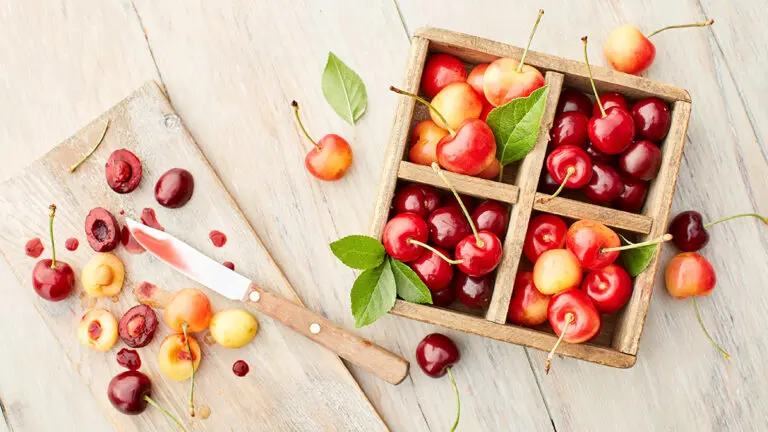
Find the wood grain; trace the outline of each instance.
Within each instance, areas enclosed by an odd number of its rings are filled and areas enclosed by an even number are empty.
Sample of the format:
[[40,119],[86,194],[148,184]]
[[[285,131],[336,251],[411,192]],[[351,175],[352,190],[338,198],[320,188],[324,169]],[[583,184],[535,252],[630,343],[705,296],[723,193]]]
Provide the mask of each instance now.
[[576,219],[589,219],[598,221],[608,226],[636,233],[647,234],[650,232],[653,225],[653,221],[651,217],[641,214],[637,214],[609,208],[567,198],[559,197],[548,199],[551,195],[542,193],[537,193],[533,206],[534,210]]
[[[444,171],[445,176],[453,186],[459,193],[481,198],[486,199],[491,199],[510,204],[518,203],[519,187],[515,185],[502,183],[495,181],[466,176]],[[397,177],[401,180],[412,182],[417,182],[430,185],[438,189],[449,190],[446,185],[434,171],[431,167],[420,165],[405,161],[401,161],[397,173]]]

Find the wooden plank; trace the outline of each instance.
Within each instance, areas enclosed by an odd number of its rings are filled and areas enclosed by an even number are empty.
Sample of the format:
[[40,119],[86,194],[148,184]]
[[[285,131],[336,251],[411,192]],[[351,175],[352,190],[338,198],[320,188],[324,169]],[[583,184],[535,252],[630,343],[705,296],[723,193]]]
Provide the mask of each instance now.
[[[457,191],[462,194],[465,194],[485,199],[491,199],[509,204],[513,204],[518,203],[519,187],[515,185],[503,183],[496,181],[467,176],[444,171],[445,175]],[[401,161],[397,173],[397,178],[402,180],[427,184],[440,189],[449,190],[444,183],[431,167],[420,165],[405,161]]]
[[501,324],[506,322],[509,304],[519,263],[522,256],[522,248],[533,206],[540,175],[544,161],[550,137],[549,131],[553,123],[563,81],[563,74],[547,72],[544,79],[549,88],[549,92],[544,112],[541,120],[537,142],[529,154],[525,157],[517,170],[515,182],[520,188],[520,192],[518,202],[512,209],[505,239],[503,245],[503,256],[496,275],[493,295],[485,319]]
[[577,219],[590,219],[595,220],[612,227],[637,233],[646,234],[650,232],[653,225],[653,220],[649,216],[622,211],[566,198],[558,197],[548,200],[545,199],[551,195],[541,193],[537,193],[533,208],[538,211],[550,213],[561,216]]

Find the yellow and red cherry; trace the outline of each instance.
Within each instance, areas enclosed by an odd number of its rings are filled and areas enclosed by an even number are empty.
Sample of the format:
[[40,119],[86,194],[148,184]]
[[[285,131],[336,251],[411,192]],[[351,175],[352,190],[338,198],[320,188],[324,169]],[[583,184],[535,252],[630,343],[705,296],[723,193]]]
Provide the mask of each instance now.
[[485,169],[476,175],[479,178],[490,180],[494,180],[498,178],[501,172],[501,164],[498,159],[494,158],[490,165]]
[[456,293],[455,289],[451,285],[449,287],[443,290],[431,293],[432,299],[432,303],[434,306],[445,307],[450,306],[456,299]]
[[575,255],[567,249],[552,249],[542,253],[534,264],[533,275],[533,282],[537,289],[544,295],[552,295],[562,291],[574,288],[578,288],[582,280],[582,269]]
[[619,93],[613,92],[607,92],[600,95],[600,103],[595,102],[592,107],[592,113],[590,117],[600,117],[603,110],[607,111],[612,108],[620,108],[628,112],[630,111],[625,97]]
[[615,106],[608,109],[604,108],[594,82],[592,75],[587,53],[587,38],[585,35],[582,39],[584,47],[584,54],[587,70],[599,110],[599,115],[593,117],[589,120],[588,127],[589,138],[593,145],[603,152],[609,154],[618,154],[624,151],[632,142],[635,136],[635,126],[631,115],[624,109]]
[[407,212],[415,213],[423,218],[427,218],[430,214],[440,206],[440,195],[436,189],[427,185],[413,183],[406,186],[397,193],[393,201],[394,210],[396,214]]
[[619,156],[618,163],[619,168],[626,174],[636,179],[648,181],[654,179],[658,173],[661,166],[662,159],[661,150],[653,142],[646,140],[638,140],[631,145]]
[[146,410],[147,405],[151,405],[159,410],[170,420],[183,431],[186,430],[177,418],[176,418],[151,398],[152,386],[150,379],[144,374],[135,370],[130,370],[121,373],[112,378],[108,385],[107,392],[108,398],[113,407],[122,413],[128,415],[136,415],[140,414]]
[[486,309],[490,303],[492,293],[493,283],[492,275],[488,275],[477,277],[467,275],[462,272],[458,272],[452,282],[452,286],[456,293],[457,299],[465,306],[471,309]]
[[546,322],[548,307],[551,296],[543,294],[536,288],[533,279],[533,273],[529,271],[522,271],[517,273],[514,283],[514,286],[507,314],[507,319],[514,324],[530,327],[535,327]]
[[547,199],[553,198],[559,195],[563,188],[576,189],[582,188],[588,184],[592,175],[592,163],[589,157],[585,151],[579,147],[571,145],[563,145],[554,149],[548,156],[546,160],[546,166],[548,174],[560,185],[553,195]]
[[574,255],[583,269],[588,270],[597,270],[611,264],[619,257],[619,250],[609,250],[621,246],[621,242],[617,234],[612,230],[600,222],[585,219],[577,221],[571,225],[566,235],[566,246]]
[[441,207],[431,213],[427,220],[427,224],[429,232],[429,239],[432,244],[445,249],[453,250],[460,241],[472,233],[470,226],[463,214],[460,206],[447,206]]
[[421,82],[421,87],[428,97],[432,98],[440,92],[444,88],[453,83],[467,81],[467,73],[463,63],[457,57],[442,53],[437,53],[431,55],[426,61],[422,75]]
[[466,81],[477,93],[483,97],[484,102],[488,103],[484,95],[484,76],[487,69],[490,63],[482,63],[476,65],[469,74]]
[[615,200],[623,190],[623,185],[619,173],[610,165],[599,163],[592,164],[592,175],[590,181],[583,189],[584,194],[587,199],[594,204],[603,205],[609,204]]
[[436,148],[438,142],[448,134],[448,131],[440,127],[431,120],[423,120],[415,125],[411,134],[411,146],[409,150],[409,160],[414,163],[428,166],[437,161]]
[[425,284],[431,292],[438,292],[447,289],[450,285],[454,274],[453,267],[450,262],[451,261],[450,252],[440,248],[435,248],[426,250],[416,259],[407,263]]
[[200,346],[196,339],[190,335],[186,336],[180,333],[174,333],[169,335],[161,342],[158,353],[158,365],[163,374],[176,381],[184,381],[194,376],[193,370],[196,371],[199,367],[202,355]]
[[587,127],[589,120],[587,116],[577,111],[573,111],[559,114],[555,119],[550,134],[552,146],[557,147],[563,145],[572,145],[580,147],[586,146],[588,139]]
[[611,264],[598,270],[590,272],[584,277],[581,288],[590,298],[600,313],[605,314],[612,314],[620,310],[627,302],[630,298],[632,293],[632,280],[628,272],[620,266],[615,264]]
[[643,99],[634,104],[630,112],[635,124],[637,137],[655,142],[659,142],[665,138],[670,128],[671,122],[671,116],[670,109],[664,101],[655,97]]
[[305,158],[305,167],[312,175],[319,179],[329,181],[336,181],[342,178],[350,168],[353,160],[353,152],[348,142],[343,138],[335,134],[330,134],[326,135],[318,141],[314,141],[309,134],[302,123],[298,113],[299,109],[298,103],[294,100],[292,103],[296,120],[306,138],[313,144],[314,148],[308,152]]
[[438,126],[450,131],[452,129],[458,129],[463,122],[472,119],[479,119],[483,109],[484,99],[474,91],[470,85],[465,82],[459,82],[448,85],[444,88],[435,96],[431,100],[430,114],[431,118]]
[[621,192],[615,201],[616,206],[620,209],[628,212],[639,213],[645,201],[649,186],[649,183],[646,181],[635,179],[628,177],[623,177],[622,180],[623,187]]
[[486,230],[491,232],[500,238],[503,238],[506,232],[509,221],[510,212],[508,207],[494,200],[487,200],[477,206],[471,215],[473,221],[478,230]]
[[460,353],[454,342],[445,335],[437,333],[433,333],[426,336],[418,345],[416,349],[416,360],[423,372],[427,375],[433,378],[438,378],[448,374],[456,395],[457,409],[456,417],[453,425],[450,431],[455,431],[460,419],[460,409],[459,392],[452,373],[452,368],[460,359]]
[[524,241],[523,248],[523,253],[530,262],[536,263],[541,254],[550,250],[563,248],[565,244],[565,240],[568,227],[564,220],[556,216],[549,214],[542,214],[534,217],[530,220]]
[[61,301],[68,297],[74,288],[75,280],[75,275],[71,266],[65,262],[56,259],[56,253],[54,239],[53,223],[56,210],[56,206],[52,204],[49,208],[49,231],[52,255],[50,259],[44,259],[37,262],[32,271],[32,281],[35,292],[41,297],[49,301],[56,302]]
[[559,344],[563,341],[576,344],[586,342],[592,339],[599,333],[602,323],[600,314],[590,299],[583,291],[576,289],[570,289],[553,296],[549,303],[548,310],[548,320],[555,334],[559,337],[546,359],[545,372],[549,372],[552,359]]
[[415,242],[424,243],[428,240],[429,231],[426,222],[418,215],[414,213],[406,212],[397,215],[388,221],[383,230],[382,241],[386,251],[392,258],[404,262],[408,262],[413,261],[420,257],[425,249]]
[[194,288],[185,288],[176,292],[171,298],[165,308],[165,320],[168,327],[177,332],[187,331],[188,332],[200,332],[208,328],[213,315],[210,300],[205,293],[198,289]]
[[538,69],[524,63],[531,43],[544,10],[539,10],[536,20],[524,51],[519,61],[511,58],[501,58],[494,61],[487,67],[483,79],[483,91],[487,100],[494,106],[501,106],[514,99],[528,96],[534,91],[544,86],[544,77]]
[[565,88],[560,95],[556,113],[559,114],[570,112],[579,112],[588,117],[592,117],[592,102],[587,95],[580,91],[569,88]]
[[653,63],[656,52],[656,48],[649,38],[663,31],[675,28],[698,27],[708,26],[713,24],[715,20],[710,20],[706,22],[684,25],[669,26],[655,31],[646,37],[636,27],[629,24],[622,25],[614,30],[609,36],[605,43],[603,51],[605,57],[614,69],[621,72],[632,74],[638,74],[646,70]]

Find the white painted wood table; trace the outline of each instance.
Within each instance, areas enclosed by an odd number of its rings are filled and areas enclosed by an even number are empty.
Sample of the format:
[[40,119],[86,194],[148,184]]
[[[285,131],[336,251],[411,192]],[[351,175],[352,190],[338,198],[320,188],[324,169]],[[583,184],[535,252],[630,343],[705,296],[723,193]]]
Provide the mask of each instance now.
[[[690,90],[693,110],[673,211],[696,208],[709,220],[737,212],[768,213],[767,161],[768,105],[761,101],[768,92],[765,72],[768,55],[767,10],[761,1],[655,0],[624,2],[367,0],[203,1],[169,0],[4,0],[0,8],[0,180],[8,178],[151,78],[159,81],[211,163],[307,305],[352,328],[348,293],[355,276],[331,255],[326,244],[346,234],[367,232],[378,177],[397,98],[386,89],[401,80],[408,50],[408,35],[419,26],[435,26],[522,45],[538,8],[547,10],[533,45],[536,50],[580,60],[580,35],[590,35],[592,61],[601,62],[600,46],[613,27],[628,21],[647,31],[670,24],[716,18],[712,29],[672,32],[656,37],[657,60],[646,76]],[[635,368],[619,370],[561,358],[549,376],[543,374],[544,353],[463,334],[453,334],[464,356],[455,371],[463,402],[460,430],[582,431],[591,430],[768,430],[768,385],[765,287],[768,283],[768,231],[756,221],[744,219],[715,227],[705,253],[720,276],[716,293],[699,302],[712,333],[734,356],[728,363],[710,346],[698,327],[690,302],[672,300],[666,293],[660,272]],[[0,265],[0,431],[103,431],[112,427],[22,289],[4,260]],[[353,169],[342,182],[319,183],[305,171],[302,159],[308,146],[293,123],[289,101],[301,100],[307,125],[314,134],[333,132],[352,137],[353,130],[330,111],[320,89],[320,74],[329,49],[357,71],[368,85],[369,110],[357,126]],[[389,426],[395,431],[448,430],[454,410],[449,381],[429,379],[414,366],[412,376],[396,388],[352,367],[352,372]],[[414,346],[432,327],[389,315],[361,333],[414,361]],[[664,252],[664,263],[674,253],[670,246]]]

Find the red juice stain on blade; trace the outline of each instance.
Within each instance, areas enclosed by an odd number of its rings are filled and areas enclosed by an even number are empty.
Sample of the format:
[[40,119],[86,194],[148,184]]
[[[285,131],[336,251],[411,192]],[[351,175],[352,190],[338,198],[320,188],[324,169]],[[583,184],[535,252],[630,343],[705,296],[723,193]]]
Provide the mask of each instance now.
[[124,225],[121,230],[121,243],[126,250],[128,252],[132,254],[139,254],[145,252],[145,250],[135,239],[126,225]]
[[79,240],[73,237],[68,239],[65,242],[65,248],[70,251],[76,251],[79,245]]
[[165,231],[164,228],[157,220],[155,211],[151,208],[143,208],[141,215],[141,220],[143,224],[150,227],[161,231]]
[[159,258],[178,269],[186,269],[186,264],[170,240],[163,240],[154,237],[140,228],[134,228],[133,233],[136,240],[143,245]]
[[225,245],[227,241],[227,238],[225,234],[217,230],[211,230],[209,234],[209,238],[213,244],[213,245],[217,247],[221,247]]
[[249,366],[246,362],[242,360],[238,360],[233,364],[233,368],[232,369],[234,374],[239,377],[243,377],[248,374],[249,370]]
[[25,245],[25,251],[26,255],[32,258],[38,258],[43,252],[44,248],[40,239],[38,238],[33,238],[28,241]]
[[231,270],[235,270],[235,267],[233,263],[229,261],[226,261],[222,263],[224,266]]

